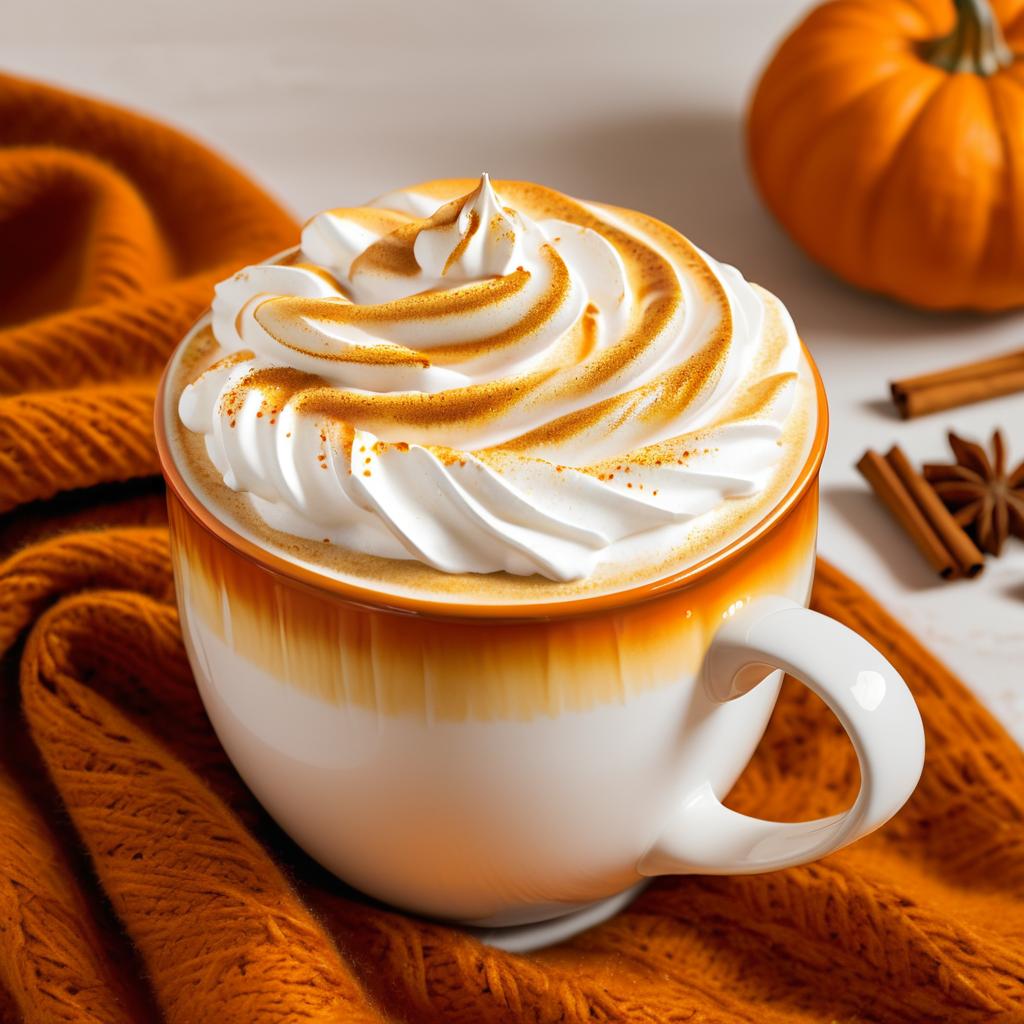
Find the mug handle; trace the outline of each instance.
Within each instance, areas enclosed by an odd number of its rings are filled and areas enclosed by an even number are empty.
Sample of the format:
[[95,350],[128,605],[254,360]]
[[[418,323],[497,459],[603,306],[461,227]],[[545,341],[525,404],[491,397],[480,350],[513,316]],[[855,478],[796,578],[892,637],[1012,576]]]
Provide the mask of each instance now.
[[827,704],[845,728],[855,748],[860,765],[861,787],[853,806],[839,815],[798,823],[780,823],[743,815],[723,806],[708,781],[687,796],[658,839],[637,865],[642,875],[685,873],[714,874],[746,874],[777,870],[818,859],[841,848],[883,825],[906,802],[919,780],[924,760],[924,733],[919,711],[903,679],[881,654],[856,633],[836,621],[781,597],[764,597],[737,612],[717,631],[703,664],[703,684],[714,701],[722,704],[744,694],[764,678],[765,669],[780,668],[801,680]]

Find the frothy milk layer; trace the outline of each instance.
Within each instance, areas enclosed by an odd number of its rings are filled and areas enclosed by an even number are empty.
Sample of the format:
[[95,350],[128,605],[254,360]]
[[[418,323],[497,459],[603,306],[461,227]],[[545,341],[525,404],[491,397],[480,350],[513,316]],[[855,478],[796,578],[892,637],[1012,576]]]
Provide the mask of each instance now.
[[706,255],[672,229],[642,214],[579,200],[527,183],[440,180],[389,194],[364,207],[326,211],[305,225],[300,250],[278,263],[246,268],[217,287],[210,330],[198,330],[182,355],[170,388],[181,422],[176,433],[179,459],[214,512],[261,543],[319,569],[378,587],[531,600],[610,589],[649,579],[716,550],[762,518],[788,489],[805,458],[814,424],[812,380],[791,320],[779,301]]

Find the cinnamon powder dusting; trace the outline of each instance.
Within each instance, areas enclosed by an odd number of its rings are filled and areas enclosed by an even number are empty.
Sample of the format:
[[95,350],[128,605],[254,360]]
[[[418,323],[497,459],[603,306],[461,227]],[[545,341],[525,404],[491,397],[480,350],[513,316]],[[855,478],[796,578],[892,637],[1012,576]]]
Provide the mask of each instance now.
[[458,261],[466,250],[472,238],[476,233],[479,227],[479,215],[474,209],[469,212],[469,222],[466,232],[455,247],[453,248],[446,261],[441,272],[442,277],[446,276],[451,267]]
[[[225,395],[222,408],[232,428],[245,401],[255,393],[263,403],[254,416],[274,426],[282,410],[322,423],[319,465],[327,470],[330,451],[350,455],[356,428],[391,438],[407,433],[409,441],[379,441],[372,450],[409,452],[410,442],[423,445],[446,466],[467,466],[467,452],[482,459],[502,453],[535,459],[542,450],[555,473],[576,468],[608,484],[642,468],[682,466],[701,448],[694,433],[636,448],[636,437],[662,436],[716,394],[734,343],[732,309],[725,287],[701,253],[673,229],[641,214],[577,200],[529,183],[499,182],[508,215],[565,221],[598,234],[613,249],[624,288],[619,308],[606,321],[599,300],[579,301],[585,278],[575,276],[554,244],[537,245],[529,262],[503,275],[450,288],[439,286],[374,304],[353,302],[328,270],[291,258],[292,265],[309,270],[338,292],[326,298],[271,294],[244,311],[284,350],[308,357],[304,365],[323,367],[322,374],[285,366],[257,366]],[[348,278],[371,274],[412,278],[421,273],[414,247],[421,232],[451,227],[464,209],[465,196],[449,201],[427,219],[376,208],[339,209],[331,215],[380,236],[350,263]],[[764,292],[765,322],[750,386],[737,390],[704,428],[765,416],[797,375],[770,373],[791,341],[779,304]],[[489,442],[463,451],[428,442],[512,419],[520,425],[503,438],[500,429],[481,432]],[[700,299],[699,343],[678,354],[671,348],[683,331],[689,312],[681,276]],[[585,465],[572,455],[586,449],[590,435],[602,444],[612,437],[624,439],[618,457]],[[446,276],[482,228],[477,210],[469,210],[467,227],[446,259],[440,276]],[[346,377],[346,364],[400,371],[401,386],[377,385],[377,377]],[[495,243],[516,240],[506,221],[495,215],[485,227]],[[446,199],[456,185],[439,181],[414,190]],[[256,358],[251,351],[238,351],[210,368],[227,368]],[[476,316],[491,329],[465,339],[465,319]],[[368,455],[349,469],[371,477]],[[634,476],[625,489],[640,491],[646,486]],[[435,370],[421,387],[415,371]],[[555,321],[550,342],[541,332]],[[463,328],[445,336],[447,322]],[[358,379],[360,388],[337,382]]]

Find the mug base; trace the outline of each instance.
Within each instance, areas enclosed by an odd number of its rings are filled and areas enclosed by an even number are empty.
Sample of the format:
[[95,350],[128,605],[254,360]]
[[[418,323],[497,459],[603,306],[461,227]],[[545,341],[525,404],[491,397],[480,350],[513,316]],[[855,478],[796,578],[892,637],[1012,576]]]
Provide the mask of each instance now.
[[567,940],[609,919],[627,906],[649,883],[649,879],[644,879],[622,892],[579,908],[560,916],[541,921],[518,925],[498,927],[487,927],[461,926],[462,930],[485,944],[509,953],[526,953],[536,951]]

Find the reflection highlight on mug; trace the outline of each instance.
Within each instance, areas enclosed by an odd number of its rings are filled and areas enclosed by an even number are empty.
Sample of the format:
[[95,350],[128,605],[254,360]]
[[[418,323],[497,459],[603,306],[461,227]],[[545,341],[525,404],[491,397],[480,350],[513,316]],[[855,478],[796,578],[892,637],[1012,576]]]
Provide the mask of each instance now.
[[885,677],[879,672],[872,670],[862,670],[857,673],[856,679],[850,690],[858,704],[867,711],[874,711],[881,705],[885,698],[887,689]]

